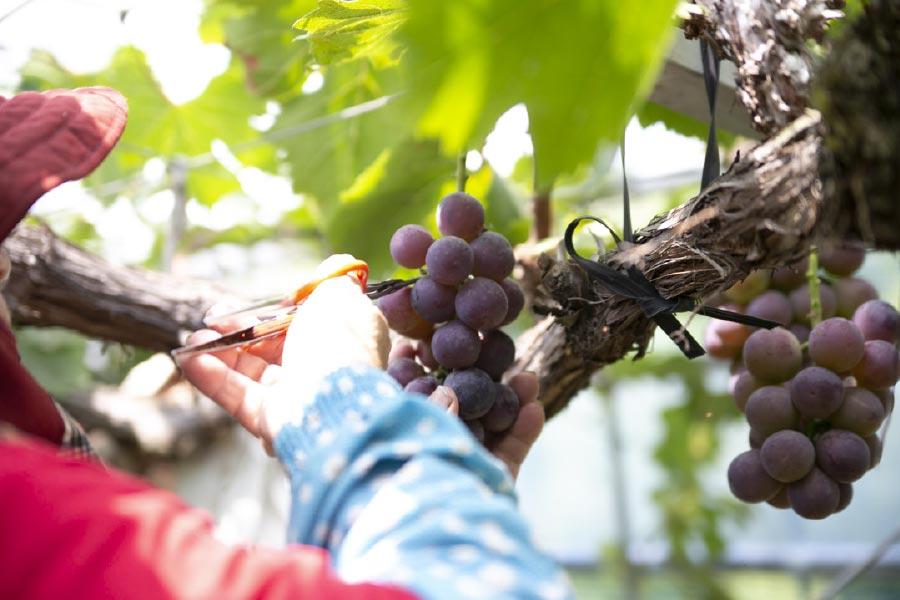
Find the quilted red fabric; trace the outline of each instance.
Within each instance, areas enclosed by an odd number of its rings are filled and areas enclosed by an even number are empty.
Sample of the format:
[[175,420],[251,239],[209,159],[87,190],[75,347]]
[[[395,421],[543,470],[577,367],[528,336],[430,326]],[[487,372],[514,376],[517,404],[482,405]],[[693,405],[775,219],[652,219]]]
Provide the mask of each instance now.
[[[54,90],[43,92],[25,92],[8,99],[0,98],[0,242],[5,239],[41,195],[63,182],[84,177],[101,163],[124,131],[127,118],[127,105],[123,96],[111,88],[91,87],[71,90]],[[63,434],[63,423],[49,396],[20,364],[13,334],[0,323],[0,420],[12,423],[21,430],[58,444]]]
[[0,598],[57,599],[61,598],[198,599],[253,599],[416,600],[410,592],[395,587],[373,584],[349,584],[340,580],[331,569],[329,554],[320,548],[297,546],[277,550],[260,547],[230,547],[214,539],[210,517],[186,505],[174,495],[86,461],[61,458],[50,449],[31,442],[0,442],[0,594]]
[[127,118],[127,105],[123,96],[112,88],[90,87],[71,90],[53,90],[42,92],[25,92],[8,99],[0,98],[0,240],[4,239],[24,216],[32,204],[44,193],[63,182],[84,177],[96,168],[111,150],[124,130]]

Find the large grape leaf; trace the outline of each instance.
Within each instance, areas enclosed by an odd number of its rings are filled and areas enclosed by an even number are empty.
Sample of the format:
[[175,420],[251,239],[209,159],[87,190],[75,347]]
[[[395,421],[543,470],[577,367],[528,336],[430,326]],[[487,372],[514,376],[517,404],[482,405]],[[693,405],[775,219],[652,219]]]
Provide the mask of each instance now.
[[326,216],[330,209],[365,170],[369,168],[382,153],[406,137],[411,128],[410,119],[405,119],[390,104],[358,116],[334,119],[321,126],[322,119],[330,119],[344,109],[381,98],[397,90],[397,82],[390,79],[393,69],[376,73],[365,61],[331,66],[324,70],[324,86],[315,93],[301,96],[286,104],[272,131],[280,137],[276,143],[285,150],[295,189],[313,196]]
[[400,48],[392,35],[406,19],[407,0],[359,0],[351,3],[341,0],[319,0],[318,7],[298,20],[293,26],[303,32],[318,63],[324,65],[364,57],[369,58],[375,66],[384,67],[396,64],[400,54]]
[[307,76],[312,58],[308,45],[293,42],[296,34],[291,25],[297,18],[315,8],[316,0],[293,0],[274,2],[270,0],[207,0],[205,9],[201,19],[200,34],[204,41],[224,44],[244,61],[255,92],[262,96],[283,100],[299,93],[301,85]]
[[648,0],[638,3],[577,0],[456,0],[451,2],[410,0],[409,21],[400,34],[406,46],[413,101],[424,111],[420,121],[421,133],[438,137],[446,151],[459,152],[487,133],[501,113],[519,101],[527,105],[534,144],[538,186],[548,186],[558,174],[568,172],[592,157],[600,140],[617,141],[637,100],[649,90],[672,31],[671,16],[677,0]]
[[[74,74],[66,70],[48,53],[36,52],[22,70],[22,87],[26,89],[45,89],[53,87],[73,87],[89,85],[107,85],[120,91],[128,100],[129,114],[127,127],[118,145],[90,179],[91,184],[100,185],[125,178],[139,171],[150,157],[168,159],[205,155],[210,151],[212,142],[217,139],[242,149],[235,154],[244,164],[272,169],[274,164],[274,152],[270,146],[256,143],[260,134],[249,125],[249,117],[265,111],[264,101],[249,92],[245,84],[243,67],[240,61],[232,60],[226,71],[214,78],[200,97],[176,106],[166,97],[147,64],[143,52],[133,47],[123,47],[116,52],[107,68],[97,73]],[[211,163],[198,170],[188,172],[189,192],[203,202],[212,203],[222,194],[240,188],[233,176],[215,163]]]
[[442,154],[435,141],[413,141],[409,140],[383,152],[360,176],[331,209],[324,223],[324,230],[333,252],[349,252],[367,261],[375,277],[382,277],[394,270],[388,249],[391,234],[402,224],[422,222],[435,209],[440,199],[442,186],[453,179],[455,162]]

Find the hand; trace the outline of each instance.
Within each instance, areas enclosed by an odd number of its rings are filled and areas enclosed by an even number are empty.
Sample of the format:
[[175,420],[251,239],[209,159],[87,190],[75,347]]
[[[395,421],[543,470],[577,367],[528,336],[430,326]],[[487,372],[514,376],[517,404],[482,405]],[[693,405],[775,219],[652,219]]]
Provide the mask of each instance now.
[[[531,448],[541,433],[545,420],[544,408],[537,400],[539,389],[539,381],[535,373],[525,372],[516,375],[508,382],[519,398],[521,408],[516,420],[510,428],[500,436],[489,441],[488,446],[489,451],[506,465],[514,481],[517,477],[520,469]],[[429,398],[432,402],[444,407],[455,416],[458,412],[458,402],[453,390],[445,386],[439,386]]]
[[[261,341],[248,347],[192,356],[182,360],[180,365],[186,378],[203,393],[215,401],[252,434],[260,438],[270,455],[272,441],[285,423],[298,414],[304,404],[311,401],[322,378],[340,367],[358,365],[385,368],[389,343],[387,327],[380,312],[362,292],[358,282],[348,275],[322,282],[296,312],[285,337]],[[187,343],[200,343],[216,339],[221,332],[253,324],[245,318],[218,319],[212,329],[196,331]],[[316,271],[329,272],[334,270],[334,264],[347,256],[329,257]]]

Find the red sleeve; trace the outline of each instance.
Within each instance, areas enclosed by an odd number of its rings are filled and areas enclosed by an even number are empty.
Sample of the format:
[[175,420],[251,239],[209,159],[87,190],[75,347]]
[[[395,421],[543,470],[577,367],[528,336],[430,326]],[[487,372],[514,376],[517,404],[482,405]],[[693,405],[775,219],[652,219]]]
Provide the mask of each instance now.
[[330,569],[328,553],[316,547],[296,546],[281,550],[256,547],[229,547],[213,539],[211,522],[207,515],[182,503],[176,496],[85,461],[62,458],[48,448],[34,442],[0,441],[0,598],[124,598],[246,598],[411,599],[415,597],[404,590],[371,584],[350,585],[340,581]]
[[20,430],[41,438],[55,444],[59,444],[64,434],[64,425],[51,397],[34,379],[21,363],[13,334],[4,323],[0,321],[0,420],[12,424]]

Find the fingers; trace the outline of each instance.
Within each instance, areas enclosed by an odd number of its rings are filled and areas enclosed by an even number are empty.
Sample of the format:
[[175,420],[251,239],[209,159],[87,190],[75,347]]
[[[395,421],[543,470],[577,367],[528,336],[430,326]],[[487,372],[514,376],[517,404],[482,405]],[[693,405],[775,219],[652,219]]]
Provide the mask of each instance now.
[[523,372],[514,376],[508,381],[508,385],[511,387],[518,397],[521,405],[536,401],[538,396],[540,383],[536,374],[529,372]]
[[[264,386],[253,379],[233,368],[218,356],[210,354],[201,354],[181,360],[180,366],[185,377],[202,393],[210,398],[230,414],[253,435],[259,435],[259,413],[265,390]],[[265,369],[258,374],[261,378]]]
[[539,381],[535,374],[529,373],[515,375],[508,383],[519,396],[521,408],[518,416],[512,426],[495,444],[492,450],[493,454],[507,465],[514,479],[517,477],[519,470],[532,446],[539,436],[545,422],[545,416],[543,407],[537,400],[539,389]]
[[[211,354],[219,359],[222,363],[255,381],[258,381],[270,362],[254,353],[248,351],[257,344],[240,348],[228,348]],[[217,332],[210,330],[200,330],[190,335],[186,343],[197,344],[212,341],[221,337]],[[182,364],[191,359],[190,358],[182,360]]]
[[[206,313],[205,321],[210,330],[223,334],[241,330],[259,324],[260,320],[251,312],[243,312],[232,313],[237,307],[232,303],[222,303],[212,306]],[[281,363],[284,341],[284,335],[279,335],[243,347],[243,351],[258,356],[269,363],[277,364]]]
[[435,390],[429,397],[429,401],[444,409],[449,413],[455,416],[458,415],[459,404],[455,392],[450,388],[446,386],[438,386]]

